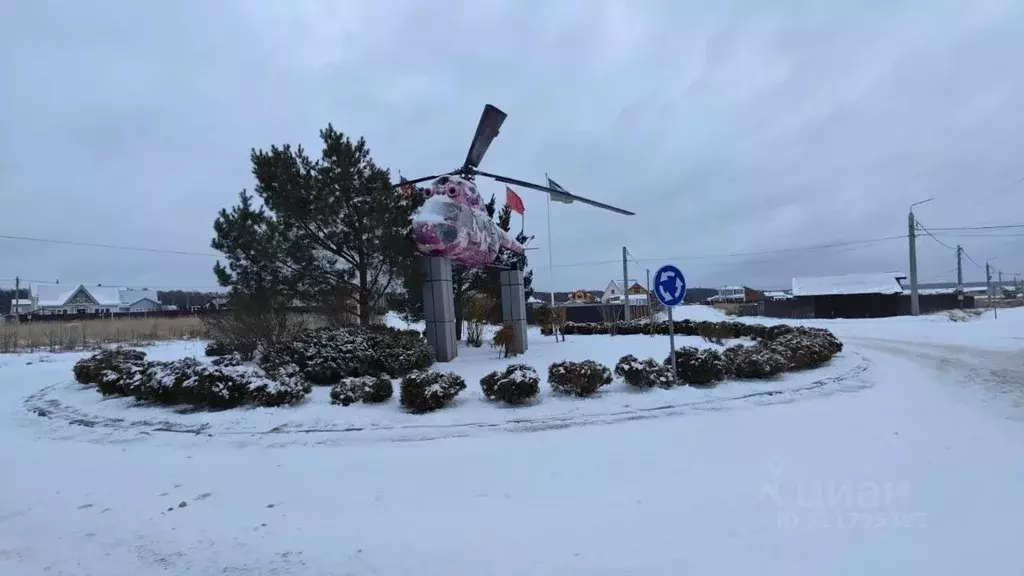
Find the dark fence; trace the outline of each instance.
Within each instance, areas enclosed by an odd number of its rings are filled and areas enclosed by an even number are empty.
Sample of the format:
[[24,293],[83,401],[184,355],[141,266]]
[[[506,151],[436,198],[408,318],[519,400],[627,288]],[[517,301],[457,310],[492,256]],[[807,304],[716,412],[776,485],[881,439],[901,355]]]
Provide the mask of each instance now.
[[[877,318],[911,314],[909,294],[895,295],[868,295],[845,295],[798,297],[786,300],[761,302],[742,306],[739,313],[742,316],[758,316],[793,319],[830,318]],[[974,296],[964,295],[962,305],[956,294],[921,294],[919,298],[920,313],[926,314],[961,308],[975,308]]]
[[101,319],[142,318],[172,318],[192,316],[205,316],[224,312],[224,310],[210,309],[203,308],[198,310],[164,310],[140,312],[127,312],[112,314],[19,314],[18,321],[23,322],[45,323],[50,322],[70,322]]
[[[975,300],[974,296],[964,295],[962,305],[956,294],[919,294],[918,298],[920,313],[925,314],[962,308],[970,309],[975,307]],[[911,315],[910,297],[908,293],[901,296],[899,304],[899,315]]]
[[[555,304],[559,310],[564,308],[566,312],[566,321],[577,323],[601,323],[605,321],[602,310],[607,312],[609,308],[617,308],[615,320],[622,320],[622,305],[594,304]],[[647,318],[652,312],[652,306],[630,306],[631,318]],[[536,325],[536,315],[537,309],[540,305],[527,306],[527,323]]]

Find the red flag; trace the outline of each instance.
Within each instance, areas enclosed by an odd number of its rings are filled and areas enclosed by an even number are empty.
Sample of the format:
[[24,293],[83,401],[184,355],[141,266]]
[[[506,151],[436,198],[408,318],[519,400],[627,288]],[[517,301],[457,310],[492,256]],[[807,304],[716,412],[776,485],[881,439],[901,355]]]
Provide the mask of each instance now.
[[523,201],[520,196],[509,187],[506,185],[506,203],[510,208],[511,210],[524,215],[525,211],[525,207]]

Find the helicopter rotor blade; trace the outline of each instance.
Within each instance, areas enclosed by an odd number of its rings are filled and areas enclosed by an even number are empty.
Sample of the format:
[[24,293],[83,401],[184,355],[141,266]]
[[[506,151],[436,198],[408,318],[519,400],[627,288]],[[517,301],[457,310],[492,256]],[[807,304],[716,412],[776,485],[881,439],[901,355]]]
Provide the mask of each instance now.
[[508,115],[493,105],[486,104],[482,113],[472,142],[467,154],[464,167],[476,168],[481,162],[494,138],[498,135],[500,128]]
[[397,184],[393,185],[393,189],[397,189],[406,186],[414,185],[423,182],[432,180],[438,178],[442,176],[455,174],[457,172],[449,172],[449,173],[427,176],[410,180],[404,179]]
[[629,216],[636,215],[633,212],[573,194],[569,193],[563,189],[561,190],[516,179],[479,171],[474,169],[473,172],[478,175],[487,177],[502,183],[510,184],[547,193],[554,199],[567,203],[576,201],[610,211]]

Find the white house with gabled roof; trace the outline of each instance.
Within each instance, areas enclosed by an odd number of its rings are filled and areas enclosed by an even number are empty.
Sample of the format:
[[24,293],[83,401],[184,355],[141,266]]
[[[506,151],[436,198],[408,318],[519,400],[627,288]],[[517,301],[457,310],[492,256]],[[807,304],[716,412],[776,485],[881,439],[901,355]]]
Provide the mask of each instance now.
[[119,287],[54,284],[41,284],[36,286],[32,296],[32,304],[30,312],[34,314],[51,315],[112,314],[160,310],[161,306],[155,290],[118,288]]

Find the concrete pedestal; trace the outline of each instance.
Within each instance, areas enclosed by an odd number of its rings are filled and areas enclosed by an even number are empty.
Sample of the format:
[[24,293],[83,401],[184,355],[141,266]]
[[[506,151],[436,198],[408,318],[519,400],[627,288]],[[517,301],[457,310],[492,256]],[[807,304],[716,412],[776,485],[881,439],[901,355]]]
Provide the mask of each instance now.
[[451,261],[444,258],[430,257],[422,259],[425,276],[423,296],[427,343],[434,349],[437,362],[449,362],[457,356],[457,347]]
[[524,273],[520,270],[508,270],[500,272],[502,316],[503,323],[512,325],[513,341],[509,347],[509,352],[513,354],[524,354],[528,348],[527,333],[527,323],[525,294],[523,281]]

